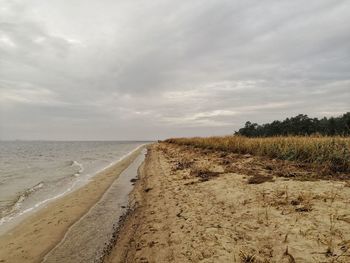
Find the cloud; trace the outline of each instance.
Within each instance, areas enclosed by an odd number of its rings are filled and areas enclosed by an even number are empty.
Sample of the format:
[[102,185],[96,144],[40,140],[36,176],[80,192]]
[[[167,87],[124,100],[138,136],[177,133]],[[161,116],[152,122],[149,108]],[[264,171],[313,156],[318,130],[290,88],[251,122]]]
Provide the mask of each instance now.
[[256,0],[244,1],[215,0],[181,1],[156,0],[151,2],[106,0],[87,3],[82,0],[64,2],[56,0],[48,1],[14,1],[0,0],[0,88],[1,100],[0,139],[7,139],[152,139],[174,136],[224,134],[231,133],[249,120],[261,123],[301,113],[319,117],[349,111],[350,91],[350,34],[350,2],[345,0],[279,1],[275,0],[261,1]]
[[10,106],[13,104],[28,104],[37,105],[48,104],[52,105],[58,102],[54,100],[55,94],[51,90],[37,87],[38,86],[33,86],[29,83],[20,83],[18,82],[14,83],[18,87],[16,89],[8,88],[14,84],[11,82],[3,81],[0,85],[1,89],[0,93],[1,95],[0,102],[5,106]]

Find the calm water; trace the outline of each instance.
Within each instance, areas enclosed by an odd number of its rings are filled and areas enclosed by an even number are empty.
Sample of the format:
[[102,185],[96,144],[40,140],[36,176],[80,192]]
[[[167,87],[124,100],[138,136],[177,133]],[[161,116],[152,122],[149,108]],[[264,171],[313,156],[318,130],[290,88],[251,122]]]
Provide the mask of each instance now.
[[85,183],[94,175],[99,171],[107,167],[120,159],[145,142],[53,142],[19,142],[15,142],[0,142],[0,226],[18,216],[30,211],[39,206],[70,191],[76,187]]

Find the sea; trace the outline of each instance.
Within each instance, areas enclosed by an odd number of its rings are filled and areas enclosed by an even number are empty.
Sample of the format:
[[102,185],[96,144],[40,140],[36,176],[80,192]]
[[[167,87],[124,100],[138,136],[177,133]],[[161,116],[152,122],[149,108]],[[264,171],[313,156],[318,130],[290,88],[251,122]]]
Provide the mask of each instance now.
[[62,196],[89,182],[94,175],[114,164],[134,150],[147,142],[135,141],[0,141],[0,227],[5,224],[44,205],[49,202]]

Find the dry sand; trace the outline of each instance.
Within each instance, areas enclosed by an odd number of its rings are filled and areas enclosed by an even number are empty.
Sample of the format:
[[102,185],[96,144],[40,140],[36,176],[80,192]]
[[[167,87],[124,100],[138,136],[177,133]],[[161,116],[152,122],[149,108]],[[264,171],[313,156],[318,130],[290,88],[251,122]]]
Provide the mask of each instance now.
[[102,196],[123,170],[127,168],[140,153],[142,149],[140,148],[113,166],[105,170],[92,178],[91,182],[79,189],[51,203],[26,219],[14,228],[0,237],[0,262],[11,262],[15,263],[30,262],[40,262],[46,254],[60,242],[69,228],[71,226],[85,214],[89,211],[89,210]]
[[120,232],[114,249],[106,262],[250,262],[350,262],[350,185],[348,181],[334,180],[319,180],[316,173],[298,165],[286,165],[280,162],[256,157],[205,151],[188,147],[159,143],[150,148],[145,162],[140,169],[140,178],[132,194],[132,198],[135,204],[135,210],[128,218]]

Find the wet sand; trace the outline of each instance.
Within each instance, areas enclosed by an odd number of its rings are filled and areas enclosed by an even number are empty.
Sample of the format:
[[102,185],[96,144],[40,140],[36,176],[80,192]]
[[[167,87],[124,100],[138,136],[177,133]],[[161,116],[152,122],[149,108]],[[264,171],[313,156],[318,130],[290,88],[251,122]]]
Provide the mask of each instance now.
[[108,244],[113,239],[113,235],[118,223],[118,219],[125,213],[128,206],[128,195],[133,187],[131,181],[137,177],[138,168],[144,160],[144,154],[137,157],[130,165],[127,169],[125,169],[104,194],[102,198],[81,218],[69,229],[64,238],[52,251],[45,256],[43,262],[47,263],[60,262],[70,263],[97,262],[102,262],[105,255]]
[[[69,228],[89,211],[102,198],[102,202],[108,207],[108,190],[116,179],[140,154],[142,150],[141,147],[113,166],[108,168],[92,178],[91,182],[79,189],[61,198],[50,203],[34,214],[30,215],[14,228],[4,234],[0,238],[0,262],[11,262],[15,263],[22,262],[41,262],[46,254],[52,250],[65,236]],[[93,216],[95,223],[101,222],[103,225],[103,220],[99,221],[99,216],[103,219],[103,210],[99,209]],[[79,247],[71,242],[70,249],[74,251],[79,251]],[[115,217],[121,212],[116,209]],[[96,236],[91,236],[92,240]],[[67,251],[68,255],[72,252]],[[51,261],[54,262],[63,262],[61,261]],[[81,222],[87,222],[82,219]],[[122,202],[126,202],[123,198]]]
[[144,163],[140,168],[140,179],[131,193],[136,205],[134,212],[130,214],[120,232],[115,248],[105,262],[228,262],[350,262],[350,181],[333,179],[325,180],[317,179],[315,172],[297,164],[293,166],[280,161],[246,155],[241,155],[197,149],[189,147],[160,143],[152,146],[149,150]]

